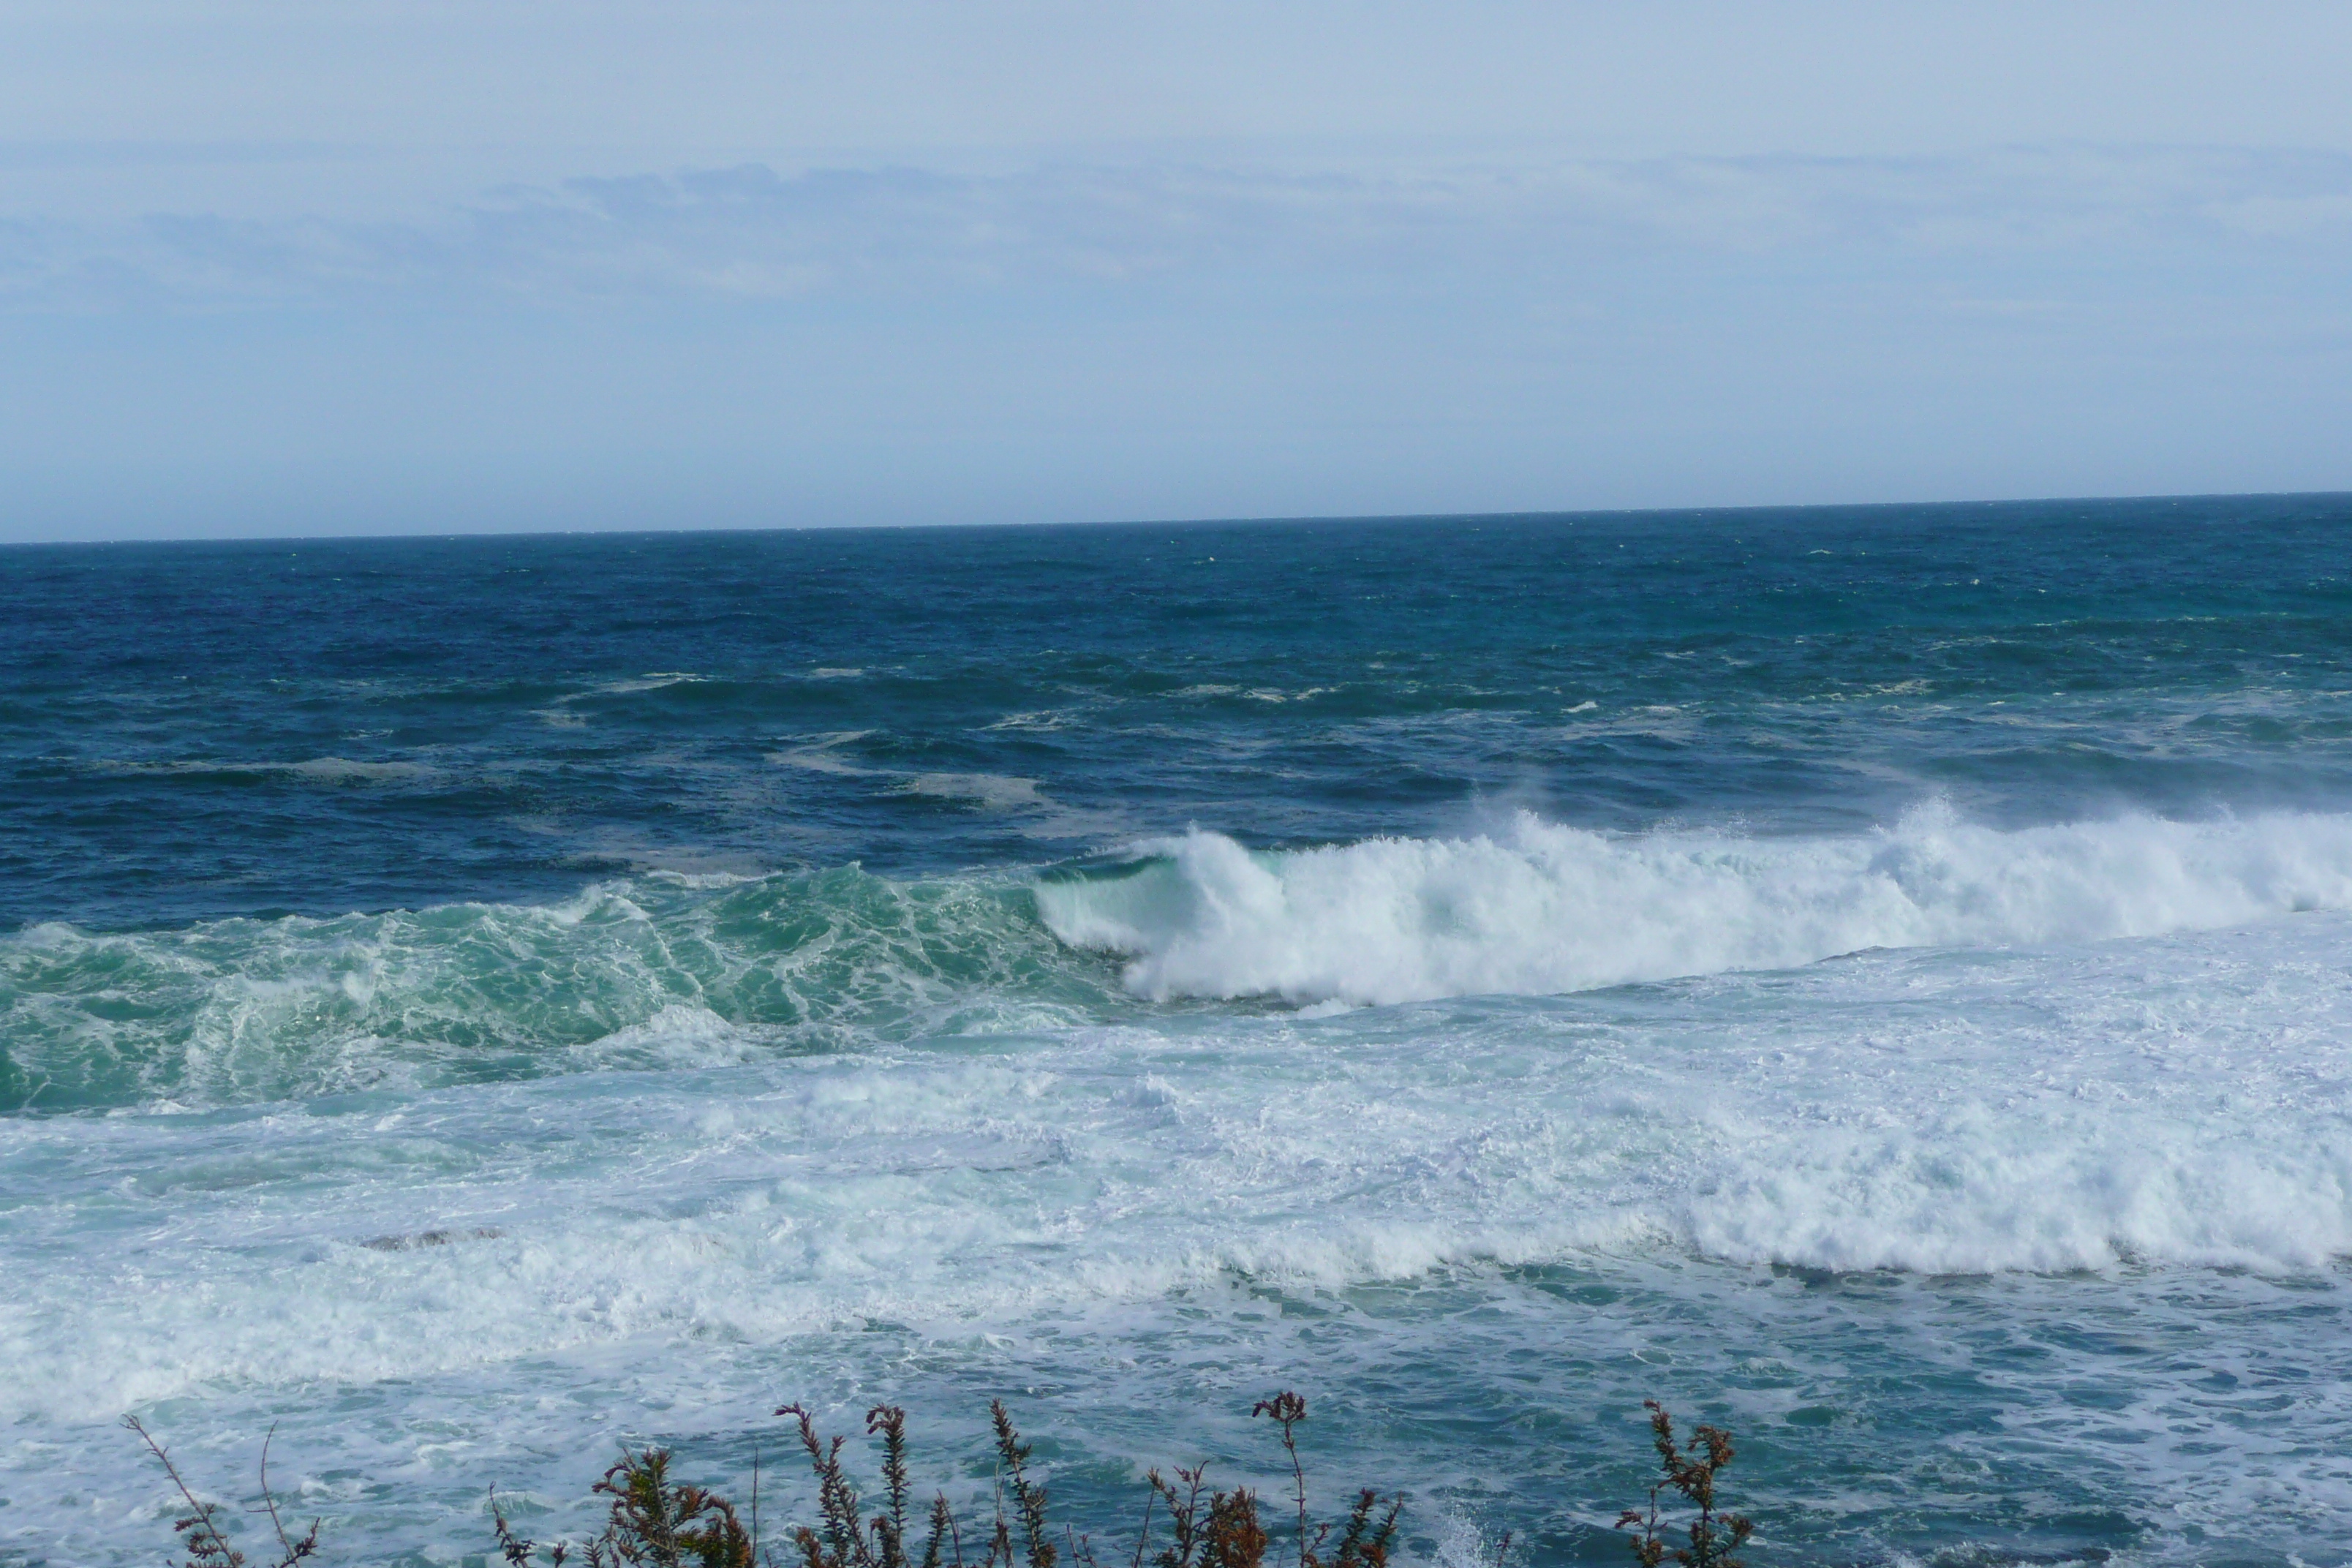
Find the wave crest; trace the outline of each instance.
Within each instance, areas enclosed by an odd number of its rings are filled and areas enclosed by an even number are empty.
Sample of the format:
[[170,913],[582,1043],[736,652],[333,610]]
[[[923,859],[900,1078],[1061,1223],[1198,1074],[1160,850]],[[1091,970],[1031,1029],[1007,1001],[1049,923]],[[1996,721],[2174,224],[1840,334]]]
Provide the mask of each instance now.
[[2305,813],[2192,824],[2142,816],[2006,831],[1969,824],[1934,805],[1865,837],[1776,839],[1690,831],[1615,837],[1550,824],[1522,812],[1496,834],[1454,839],[1386,837],[1327,848],[1257,853],[1211,831],[1138,845],[1136,863],[1116,873],[1040,883],[1036,895],[1042,919],[1066,943],[1128,955],[1127,985],[1149,998],[1276,996],[1297,1003],[1388,1004],[1481,994],[1543,994],[1738,970],[1787,968],[1869,948],[2059,943],[2214,928],[2290,911],[2352,907],[2352,816]]
[[202,1105],[609,1068],[713,1065],[756,1052],[832,1049],[937,1034],[1069,1023],[1120,1000],[1095,966],[1073,963],[1033,918],[1017,882],[1004,878],[899,883],[851,868],[709,884],[709,879],[655,877],[603,883],[556,905],[467,904],[324,919],[227,920],[158,932],[99,933],[51,923],[0,942],[0,1109],[49,1109],[161,1101]]

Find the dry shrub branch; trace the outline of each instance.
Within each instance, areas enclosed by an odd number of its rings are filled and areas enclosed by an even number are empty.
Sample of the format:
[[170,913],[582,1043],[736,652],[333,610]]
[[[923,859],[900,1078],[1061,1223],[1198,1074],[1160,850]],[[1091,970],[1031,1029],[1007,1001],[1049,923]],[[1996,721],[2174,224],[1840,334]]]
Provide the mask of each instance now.
[[[489,1500],[496,1547],[507,1568],[579,1563],[587,1568],[1056,1568],[1066,1546],[1072,1568],[1101,1568],[1091,1540],[1066,1525],[1057,1547],[1049,1517],[1047,1485],[1031,1471],[1032,1452],[1000,1400],[990,1405],[996,1478],[992,1517],[971,1534],[943,1489],[932,1495],[919,1560],[910,1553],[908,1519],[912,1500],[904,1409],[879,1404],[866,1414],[866,1436],[880,1440],[880,1506],[870,1511],[844,1462],[845,1436],[823,1437],[806,1406],[784,1405],[815,1484],[815,1519],[787,1527],[783,1550],[761,1542],[756,1458],[748,1529],[732,1502],[704,1487],[673,1479],[668,1449],[625,1449],[592,1490],[609,1500],[602,1530],[580,1542],[535,1542],[515,1530],[493,1487]],[[1268,1564],[1273,1544],[1254,1490],[1212,1487],[1205,1465],[1148,1472],[1141,1515],[1126,1568],[1388,1568],[1395,1546],[1403,1499],[1361,1489],[1339,1521],[1315,1520],[1297,1430],[1307,1418],[1306,1399],[1286,1390],[1252,1407],[1276,1426],[1293,1480],[1283,1523],[1297,1530],[1292,1552]],[[1746,1568],[1735,1554],[1753,1535],[1751,1521],[1719,1507],[1716,1479],[1735,1455],[1727,1432],[1701,1425],[1685,1449],[1665,1410],[1648,1401],[1653,1443],[1662,1468],[1645,1506],[1620,1516],[1640,1568]],[[136,1418],[125,1418],[180,1491],[189,1511],[173,1521],[187,1568],[243,1568],[247,1559],[229,1543],[221,1505],[198,1500],[164,1448]],[[320,1552],[319,1521],[298,1539],[288,1534],[268,1483],[264,1440],[258,1513],[267,1514],[279,1550],[269,1568],[296,1568]],[[1672,1543],[1664,1505],[1670,1492],[1690,1505],[1686,1545]],[[1496,1557],[1500,1568],[1512,1537],[1506,1535]]]

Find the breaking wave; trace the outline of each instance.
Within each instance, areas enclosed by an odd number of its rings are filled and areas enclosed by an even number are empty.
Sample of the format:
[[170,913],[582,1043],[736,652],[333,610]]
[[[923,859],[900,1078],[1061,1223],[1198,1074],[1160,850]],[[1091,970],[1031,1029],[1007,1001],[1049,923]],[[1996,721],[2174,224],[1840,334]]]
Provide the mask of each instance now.
[[1610,837],[1519,816],[1491,836],[1381,839],[1302,851],[1253,852],[1213,832],[1149,842],[1110,870],[892,880],[853,868],[742,879],[659,875],[601,883],[551,905],[467,904],[323,919],[228,920],[163,931],[110,933],[43,924],[0,942],[0,1110],[164,1103],[201,1106],[614,1068],[710,1067],[761,1055],[856,1049],[947,1036],[1053,1029],[1129,1019],[1176,999],[1276,998],[1299,1005],[1391,1004],[1468,994],[1543,994],[1734,971],[1786,968],[1871,948],[2054,944],[2226,926],[2295,910],[2352,908],[2352,816],[2305,814],[2189,824],[2145,817],[2000,832],[1928,808],[1867,837],[1786,840],[1693,831]]
[[2192,823],[2142,816],[2005,831],[1969,824],[1932,805],[1867,837],[1773,839],[1715,832],[1659,832],[1620,837],[1549,824],[1524,812],[1496,834],[1457,839],[1381,838],[1328,848],[1258,853],[1210,831],[1145,843],[1118,871],[1043,882],[1036,895],[1045,921],[1066,943],[1127,955],[1126,983],[1139,995],[1385,1004],[1480,994],[1543,994],[1731,971],[1785,968],[1871,948],[2063,943],[2221,927],[2293,911],[2352,907],[2352,816],[2301,814]]
[[224,920],[162,932],[101,933],[48,923],[0,942],[0,1110],[163,1101],[200,1105],[528,1077],[599,1068],[706,1067],[755,1054],[847,1048],[922,1037],[1066,1024],[1122,1005],[1102,966],[1078,962],[1039,926],[1020,880],[1004,877],[899,882],[848,868],[748,879],[656,876],[599,884],[560,904],[467,904],[324,919]]

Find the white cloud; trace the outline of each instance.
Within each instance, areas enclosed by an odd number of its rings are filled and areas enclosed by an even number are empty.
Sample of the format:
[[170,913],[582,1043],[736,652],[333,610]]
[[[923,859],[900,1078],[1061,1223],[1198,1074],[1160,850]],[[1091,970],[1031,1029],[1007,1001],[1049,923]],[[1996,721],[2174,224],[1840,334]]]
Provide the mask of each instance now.
[[2352,155],[2294,152],[2065,147],[1931,158],[1699,158],[1468,164],[1381,174],[1167,163],[1050,164],[988,176],[898,167],[819,170],[786,176],[761,164],[506,187],[425,223],[241,219],[163,213],[112,226],[16,220],[0,226],[0,293],[16,308],[196,307],[462,298],[578,302],[685,296],[720,300],[1070,288],[1148,289],[1204,276],[1384,280],[1403,287],[1589,269],[1811,261],[1864,272],[1940,265],[2020,267],[2096,258],[2125,271],[2194,261],[2239,268],[2342,263],[2352,249]]
[[1451,8],[1368,0],[21,0],[0,63],[0,533],[939,521],[1524,508],[2263,488],[2352,484],[2341,387],[2352,380],[2352,9],[2321,0],[2221,9],[2186,0],[1496,1]]
[[1127,147],[1381,145],[1418,151],[1464,141],[1547,142],[1576,155],[1911,154],[2016,141],[2312,145],[2352,152],[2352,15],[2336,0],[2266,0],[2223,7],[2203,0],[1485,0],[1454,6],[1379,0],[13,0],[0,68],[0,142],[255,144],[289,142],[430,153],[473,184],[547,173],[546,150],[569,149],[569,168],[665,165],[899,158],[931,165],[946,154]]

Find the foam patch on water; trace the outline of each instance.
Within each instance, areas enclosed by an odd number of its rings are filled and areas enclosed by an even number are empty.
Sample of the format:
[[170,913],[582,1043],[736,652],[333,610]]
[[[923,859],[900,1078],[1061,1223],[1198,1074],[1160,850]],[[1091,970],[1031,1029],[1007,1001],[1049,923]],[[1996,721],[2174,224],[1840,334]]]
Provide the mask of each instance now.
[[[927,1033],[853,1054],[793,1055],[708,1005],[680,1000],[585,1040],[567,1073],[289,1103],[0,1119],[0,1265],[17,1284],[0,1319],[0,1426],[17,1444],[62,1442],[145,1483],[110,1419],[131,1407],[249,1435],[290,1414],[289,1447],[340,1442],[362,1419],[404,1455],[432,1432],[511,1428],[515,1407],[567,1423],[592,1447],[646,1375],[651,1420],[688,1420],[719,1383],[772,1404],[807,1387],[806,1345],[835,1344],[858,1397],[899,1364],[955,1364],[1032,1340],[1054,1367],[1117,1366],[1152,1333],[1265,1379],[1291,1376],[1260,1348],[1296,1313],[1294,1355],[1349,1384],[1349,1333],[1436,1356],[1446,1380],[1515,1379],[1569,1340],[1637,1400],[1693,1350],[1683,1306],[1654,1305],[1613,1330],[1591,1326],[1625,1279],[1648,1278],[1714,1328],[1770,1286],[1771,1265],[2032,1281],[2046,1323],[2126,1299],[2162,1331],[2197,1338],[2176,1301],[2227,1277],[2280,1280],[2284,1313],[2319,1310],[2352,1243],[2351,916],[2311,917],[2066,949],[1883,951],[1829,964],[1559,999],[1489,997],[1303,1016],[1198,1009],[997,1034]],[[1445,1305],[1563,1268],[1595,1284],[1517,1334]],[[1900,1314],[1865,1333],[1832,1300],[1815,1312],[1813,1358],[1850,1367],[1839,1387],[1867,1386]],[[2131,1373],[2183,1384],[2186,1412],[2219,1397],[2190,1362]],[[646,883],[630,901],[677,941],[688,930]],[[439,1471],[368,1461],[410,1496]],[[587,901],[562,911],[581,928],[630,916]],[[2015,1353],[2092,1354],[2058,1331]],[[747,910],[779,913],[776,888],[746,883]]]
[[[1352,1013],[942,1038],[875,1057],[777,1057],[710,1012],[681,1005],[606,1043],[611,1060],[645,1068],[273,1108],[0,1121],[0,1174],[16,1198],[12,1244],[42,1255],[1,1331],[16,1336],[1,1408],[117,1405],[221,1380],[396,1377],[648,1334],[765,1342],[876,1320],[950,1329],[1105,1303],[1153,1301],[1236,1276],[1309,1293],[1606,1254],[1685,1253],[1732,1262],[1930,1273],[2101,1270],[2151,1265],[2315,1270],[2352,1251],[2352,1079],[2329,1043],[2352,1023],[2345,916],[2113,948],[2093,956],[1960,958],[1887,953],[1791,977],[1730,977],[1598,1010],[1500,1002]],[[373,1241],[432,1231],[466,1241],[385,1252]]]
[[1005,811],[1053,808],[1055,803],[1042,794],[1036,779],[982,773],[919,773],[894,787],[889,793],[964,802],[986,810]]
[[1222,835],[1200,831],[1136,846],[1137,865],[1122,874],[1042,881],[1035,891],[1039,911],[1056,935],[1074,945],[1130,955],[1126,982],[1141,995],[1389,1003],[1476,994],[1542,994],[1730,971],[1788,968],[1871,948],[2065,943],[2219,927],[2284,913],[2352,907],[2352,816],[2301,814],[2190,824],[2143,816],[2003,832],[1969,824],[1942,807],[1923,807],[1882,832],[1844,838],[1770,839],[1713,832],[1660,832],[1621,837],[1553,825],[1523,811],[1499,834],[1456,839],[1383,838],[1328,848],[1256,854]]

